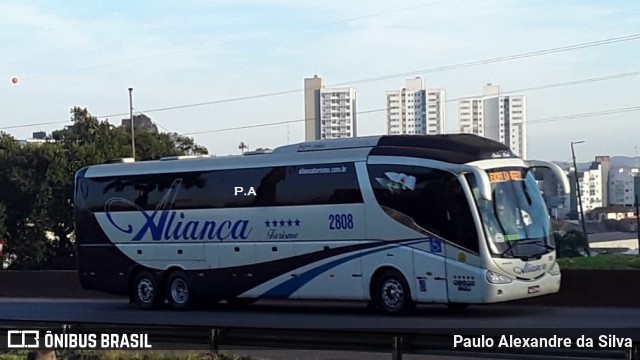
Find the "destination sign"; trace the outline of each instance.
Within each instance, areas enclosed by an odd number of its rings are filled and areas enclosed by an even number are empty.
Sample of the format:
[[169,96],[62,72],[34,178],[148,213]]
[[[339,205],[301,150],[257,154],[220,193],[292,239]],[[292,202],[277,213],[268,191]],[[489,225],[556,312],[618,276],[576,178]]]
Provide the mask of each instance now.
[[489,177],[491,183],[509,181],[516,181],[523,180],[521,171],[517,170],[513,170],[509,171],[497,171],[488,173]]

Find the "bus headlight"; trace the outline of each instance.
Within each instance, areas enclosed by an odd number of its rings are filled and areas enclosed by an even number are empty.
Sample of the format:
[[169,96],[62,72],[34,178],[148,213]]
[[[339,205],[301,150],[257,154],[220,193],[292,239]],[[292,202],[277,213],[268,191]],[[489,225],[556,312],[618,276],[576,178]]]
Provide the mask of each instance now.
[[560,275],[560,267],[558,263],[556,261],[550,270],[549,273],[549,274],[553,276],[557,276]]
[[487,271],[486,276],[487,281],[492,284],[507,284],[512,282],[512,279],[508,277],[491,271]]

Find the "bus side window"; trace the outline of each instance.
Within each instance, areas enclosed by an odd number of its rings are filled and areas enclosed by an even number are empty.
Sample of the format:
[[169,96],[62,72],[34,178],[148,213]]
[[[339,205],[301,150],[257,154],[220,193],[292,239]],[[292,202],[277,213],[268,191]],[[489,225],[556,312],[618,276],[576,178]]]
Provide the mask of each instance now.
[[[399,165],[369,165],[370,179],[376,199],[383,208],[390,216],[401,223],[427,235],[435,234],[472,251],[479,252],[479,247],[476,231],[466,198],[459,182],[453,174],[442,170],[422,167]],[[409,186],[402,185],[402,178],[411,177],[415,178],[415,186],[413,180],[409,181]],[[412,226],[396,215],[398,212],[416,224]]]
[[460,183],[457,178],[452,175],[444,185],[443,193],[447,200],[445,204],[448,216],[447,239],[465,248],[479,253],[479,247],[476,229],[467,201]]

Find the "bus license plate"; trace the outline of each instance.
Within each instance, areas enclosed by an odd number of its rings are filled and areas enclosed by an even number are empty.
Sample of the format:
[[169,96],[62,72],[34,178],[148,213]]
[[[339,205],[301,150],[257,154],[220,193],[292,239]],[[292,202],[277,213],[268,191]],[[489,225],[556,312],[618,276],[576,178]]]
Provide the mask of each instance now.
[[528,287],[528,294],[532,294],[537,293],[540,291],[540,286],[538,285],[534,286],[532,286]]

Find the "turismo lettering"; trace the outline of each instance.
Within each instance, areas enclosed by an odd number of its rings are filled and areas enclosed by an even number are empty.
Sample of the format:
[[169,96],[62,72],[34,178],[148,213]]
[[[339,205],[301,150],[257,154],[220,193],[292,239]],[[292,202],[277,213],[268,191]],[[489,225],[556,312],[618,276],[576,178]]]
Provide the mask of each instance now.
[[285,240],[298,239],[298,233],[294,233],[283,231],[277,232],[276,230],[272,229],[268,231],[267,235],[267,239],[272,240]]

